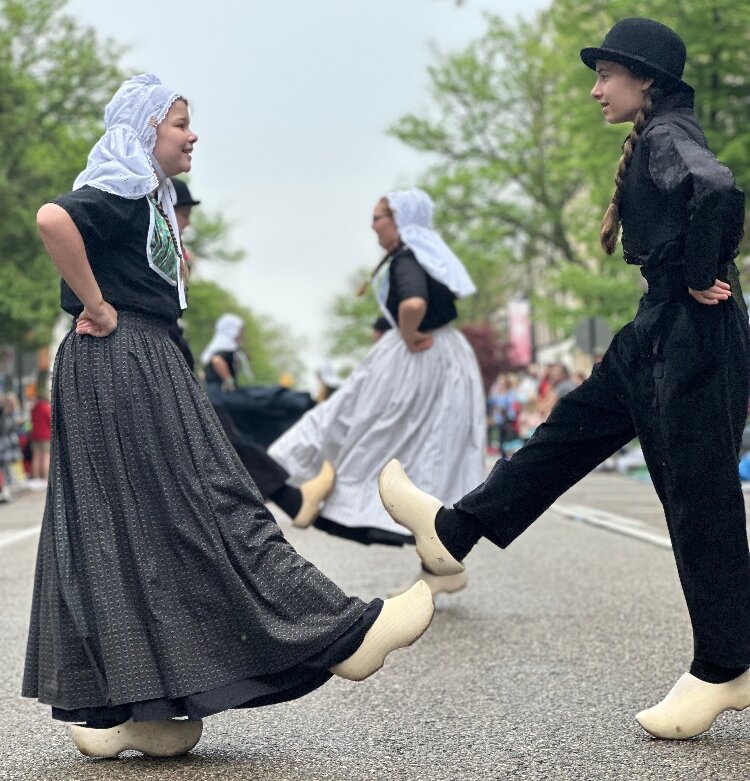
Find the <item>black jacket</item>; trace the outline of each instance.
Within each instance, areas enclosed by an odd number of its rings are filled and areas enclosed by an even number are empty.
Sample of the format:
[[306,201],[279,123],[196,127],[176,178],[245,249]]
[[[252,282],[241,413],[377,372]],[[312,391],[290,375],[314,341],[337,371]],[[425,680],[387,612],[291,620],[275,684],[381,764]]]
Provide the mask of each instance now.
[[644,276],[648,279],[665,271],[680,272],[686,286],[695,290],[704,290],[712,286],[716,278],[727,278],[728,269],[738,252],[744,224],[744,195],[735,185],[731,172],[717,161],[710,151],[692,107],[692,94],[680,93],[665,98],[649,120],[636,146],[624,181],[620,209],[623,231],[623,245],[626,262],[642,265]]

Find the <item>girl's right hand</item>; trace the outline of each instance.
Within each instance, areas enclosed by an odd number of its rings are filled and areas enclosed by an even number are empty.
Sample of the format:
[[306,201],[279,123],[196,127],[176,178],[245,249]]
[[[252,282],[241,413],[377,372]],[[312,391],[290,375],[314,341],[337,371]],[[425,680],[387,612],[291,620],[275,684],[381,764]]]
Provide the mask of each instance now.
[[112,333],[116,328],[118,319],[117,312],[110,304],[102,300],[97,306],[86,307],[76,320],[76,333],[100,337],[105,337]]

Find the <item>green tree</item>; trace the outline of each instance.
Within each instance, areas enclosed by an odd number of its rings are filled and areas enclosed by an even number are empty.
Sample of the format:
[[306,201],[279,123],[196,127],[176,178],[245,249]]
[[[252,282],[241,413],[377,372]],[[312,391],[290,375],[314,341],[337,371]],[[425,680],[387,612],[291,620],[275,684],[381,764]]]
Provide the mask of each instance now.
[[245,383],[266,384],[276,384],[282,371],[297,377],[301,375],[303,368],[299,355],[299,346],[292,341],[281,326],[265,321],[261,322],[250,309],[242,305],[233,294],[213,282],[201,280],[192,280],[189,289],[189,306],[184,315],[185,334],[198,364],[202,352],[212,337],[217,319],[228,311],[244,319],[245,327],[241,347],[248,357],[254,377],[241,376],[240,381]]
[[[606,31],[619,19],[634,16],[645,16],[656,19],[674,28],[685,41],[688,52],[684,78],[696,91],[696,112],[702,124],[711,148],[718,158],[731,168],[740,187],[746,191],[750,188],[750,4],[720,0],[656,0],[628,2],[624,0],[555,0],[551,7],[551,21],[554,27],[556,48],[565,61],[575,61],[581,48],[586,45],[598,45]],[[613,188],[616,160],[612,153],[612,143],[625,137],[624,127],[609,128],[595,135],[591,132],[590,116],[576,110],[567,118],[572,134],[582,142],[576,152],[584,171],[595,213],[603,213]],[[585,94],[592,84],[591,72],[584,68],[568,68],[563,75],[562,88],[570,94]],[[601,176],[607,172],[606,163],[610,166],[611,175]]]
[[686,76],[706,98],[697,108],[717,156],[732,165],[741,185],[750,178],[748,166],[748,40],[750,6],[719,0],[656,0],[650,2],[615,0],[558,0],[530,21],[509,22],[490,16],[485,34],[456,55],[440,56],[430,72],[433,107],[428,116],[406,115],[390,131],[405,143],[437,156],[437,163],[425,173],[424,184],[437,203],[436,221],[470,270],[481,293],[466,302],[467,318],[479,321],[520,291],[534,300],[536,318],[543,317],[553,328],[568,331],[583,314],[601,313],[615,328],[631,317],[640,288],[639,275],[616,258],[607,258],[598,246],[599,223],[614,186],[614,173],[626,128],[605,126],[589,94],[594,75],[579,60],[580,47],[597,44],[616,19],[637,15],[652,16],[675,26],[687,41],[690,58]]
[[242,260],[247,256],[242,248],[230,248],[227,243],[228,236],[231,230],[231,226],[222,215],[207,210],[201,205],[199,208],[194,208],[191,215],[191,225],[189,229],[189,238],[185,241],[192,256],[202,261],[220,260],[230,262],[237,262]]
[[0,244],[3,254],[0,264],[0,343],[13,343],[31,347],[48,343],[52,327],[59,311],[59,279],[39,240],[35,224],[35,213],[43,203],[68,190],[85,162],[89,150],[101,132],[102,107],[123,78],[116,64],[121,50],[110,42],[100,42],[90,28],[83,27],[62,12],[65,0],[1,0],[0,5],[0,117],[3,125],[0,137]]
[[[225,312],[234,312],[243,318],[246,324],[243,348],[250,359],[253,377],[243,377],[241,381],[259,384],[275,384],[283,372],[299,378],[305,370],[300,356],[305,344],[289,334],[283,326],[263,318],[262,323],[249,308],[242,305],[234,295],[215,283],[193,278],[189,286],[189,305],[183,317],[189,341],[197,359],[212,336],[216,319]],[[202,206],[192,209],[191,224],[186,242],[190,254],[199,269],[202,264],[214,261],[238,262],[246,257],[244,249],[229,247],[228,240],[231,226],[222,215],[208,211]]]
[[[443,56],[430,70],[435,111],[432,117],[403,116],[391,132],[407,144],[438,155],[438,162],[427,173],[424,180],[438,207],[437,222],[469,269],[480,292],[466,301],[467,320],[483,320],[510,298],[522,294],[534,299],[537,318],[541,314],[554,327],[570,328],[581,308],[598,311],[616,322],[622,315],[622,301],[632,302],[637,294],[637,283],[619,266],[607,270],[611,288],[619,293],[614,299],[602,294],[601,287],[580,284],[599,271],[602,251],[595,249],[597,231],[586,194],[588,184],[567,119],[577,108],[577,100],[563,84],[567,67],[554,43],[555,31],[549,12],[540,13],[532,20],[509,23],[498,17],[489,17],[487,32],[458,54]],[[564,284],[571,278],[576,280],[575,292]],[[586,110],[585,92],[579,97]],[[589,121],[595,120],[592,103]],[[617,160],[610,154],[612,168]]]
[[371,270],[363,268],[353,274],[347,281],[347,292],[335,297],[332,309],[332,324],[327,333],[331,355],[361,359],[372,345],[372,325],[381,313],[380,309],[370,288],[360,296],[355,295],[363,280],[367,279]]
[[[688,51],[684,79],[696,89],[696,110],[714,153],[734,170],[742,189],[750,188],[750,169],[746,151],[750,145],[750,5],[729,0],[603,0],[555,0],[551,8],[552,19],[557,33],[556,44],[566,58],[577,56],[578,50],[585,45],[598,45],[607,29],[619,19],[631,16],[649,16],[674,28],[686,43]],[[570,85],[578,85],[582,79],[571,71]]]
[[[90,27],[83,26],[65,12],[66,0],[0,0],[0,197],[0,244],[3,254],[0,264],[0,344],[13,344],[27,349],[49,343],[53,325],[59,314],[59,277],[37,234],[35,216],[40,205],[69,190],[76,176],[83,168],[90,149],[102,133],[103,108],[125,77],[118,64],[124,48],[109,40],[101,40]],[[252,313],[224,291],[206,289],[205,283],[195,282],[190,286],[191,307],[188,319],[201,347],[209,340],[216,317],[226,310],[238,311],[248,322],[246,345],[253,357],[257,381],[276,382],[280,370],[299,372],[298,346],[275,324],[260,326]],[[193,254],[204,259],[239,260],[244,254],[227,246],[228,225],[222,217],[201,209],[194,212],[194,228],[190,244]],[[198,314],[203,301],[213,303],[205,313]]]

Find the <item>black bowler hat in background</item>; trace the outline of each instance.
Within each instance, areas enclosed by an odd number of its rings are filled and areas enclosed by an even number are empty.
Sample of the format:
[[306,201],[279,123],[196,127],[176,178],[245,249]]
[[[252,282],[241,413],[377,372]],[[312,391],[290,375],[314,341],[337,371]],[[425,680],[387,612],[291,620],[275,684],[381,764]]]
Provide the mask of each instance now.
[[171,181],[175,188],[176,194],[176,201],[174,204],[175,207],[186,206],[196,206],[201,202],[193,199],[187,184],[183,181],[175,177],[171,177]]
[[677,85],[692,89],[682,78],[686,58],[686,47],[681,38],[670,28],[656,21],[645,18],[629,18],[617,22],[606,35],[600,47],[582,49],[580,55],[583,62],[590,68],[595,70],[597,60],[605,60],[619,63],[633,70],[640,75],[652,77]]

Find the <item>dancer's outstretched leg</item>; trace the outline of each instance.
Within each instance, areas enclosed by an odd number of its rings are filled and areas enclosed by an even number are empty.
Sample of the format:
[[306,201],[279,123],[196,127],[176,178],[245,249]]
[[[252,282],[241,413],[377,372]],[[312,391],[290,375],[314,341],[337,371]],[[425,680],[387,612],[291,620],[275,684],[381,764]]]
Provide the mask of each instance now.
[[430,625],[434,611],[432,594],[428,585],[420,580],[403,594],[386,600],[378,617],[366,634],[359,648],[348,658],[331,669],[332,673],[340,677],[355,681],[361,681],[378,671],[383,665],[387,655],[395,650],[409,646],[418,640]]
[[[633,438],[636,433],[631,415],[610,387],[611,370],[604,365],[597,368],[590,378],[558,402],[548,420],[538,428],[531,440],[508,461],[499,460],[485,482],[458,502],[450,509],[412,484],[397,461],[391,461],[381,473],[379,488],[382,501],[390,515],[415,536],[418,552],[426,568],[436,575],[451,575],[464,571],[462,560],[483,535],[502,548],[506,547],[564,492]],[[621,332],[621,340],[628,339],[630,334]],[[607,363],[615,363],[614,356]]]

